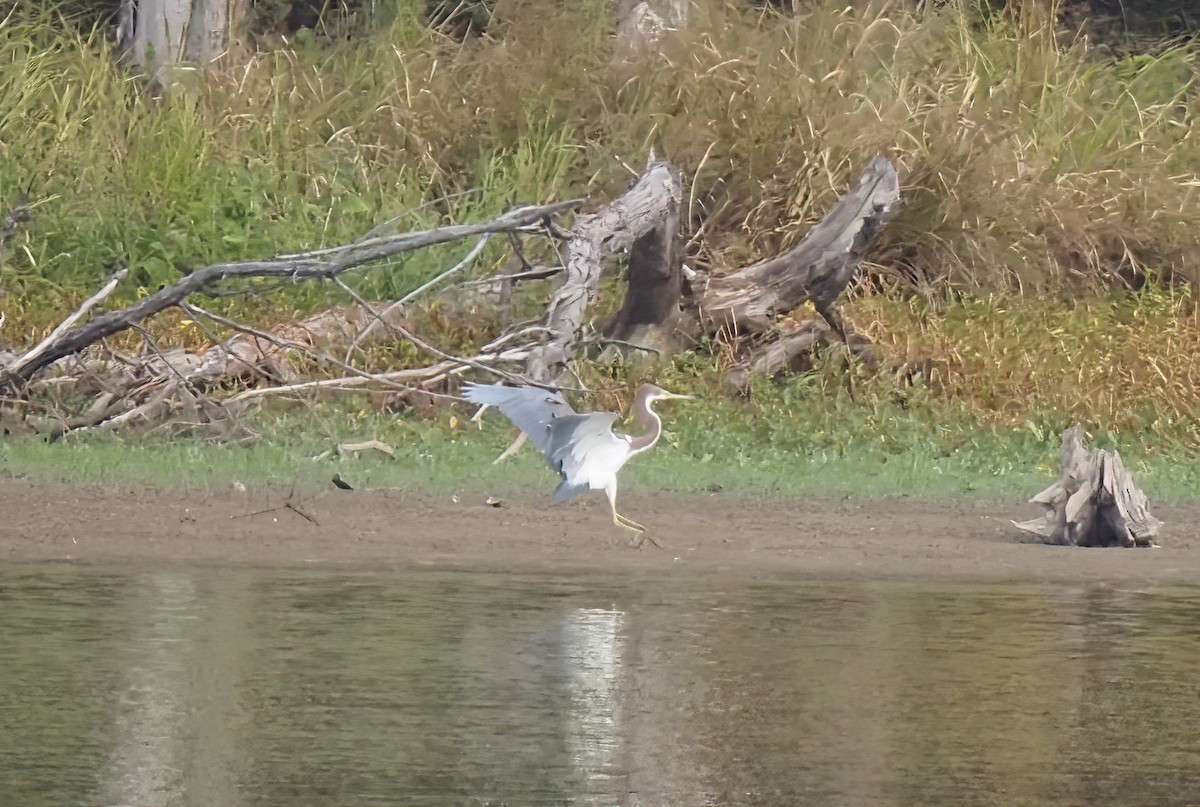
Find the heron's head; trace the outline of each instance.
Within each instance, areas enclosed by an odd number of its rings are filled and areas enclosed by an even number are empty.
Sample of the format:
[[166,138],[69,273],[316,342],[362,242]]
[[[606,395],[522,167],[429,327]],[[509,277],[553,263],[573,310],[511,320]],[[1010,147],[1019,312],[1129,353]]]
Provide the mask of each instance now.
[[689,399],[694,399],[693,395],[674,393],[652,384],[644,384],[639,387],[635,397],[647,404],[660,400]]

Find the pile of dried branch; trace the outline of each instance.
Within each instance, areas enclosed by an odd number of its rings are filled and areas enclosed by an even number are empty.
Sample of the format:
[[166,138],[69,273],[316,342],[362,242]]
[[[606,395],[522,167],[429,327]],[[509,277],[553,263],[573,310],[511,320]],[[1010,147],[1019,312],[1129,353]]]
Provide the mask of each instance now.
[[[128,307],[95,314],[126,277],[122,270],[39,343],[19,353],[0,354],[0,388],[11,409],[55,390],[57,399],[87,402],[54,415],[52,431],[130,425],[208,427],[227,435],[248,402],[270,395],[326,389],[427,390],[472,368],[510,380],[551,385],[563,376],[582,345],[597,343],[662,353],[678,350],[699,333],[724,336],[744,351],[735,379],[752,370],[775,374],[826,338],[829,329],[814,326],[778,339],[776,320],[808,299],[840,339],[858,351],[866,344],[848,334],[832,307],[898,200],[898,181],[890,161],[877,157],[827,217],[795,248],[775,258],[712,277],[685,270],[680,243],[681,176],[674,165],[652,157],[642,175],[624,194],[595,211],[577,215],[569,228],[555,218],[582,208],[583,200],[516,208],[488,221],[363,239],[349,244],[266,259],[206,266]],[[554,241],[563,265],[537,268],[520,262],[518,269],[492,279],[500,306],[511,297],[513,283],[561,276],[541,324],[513,326],[472,356],[453,355],[415,332],[405,308],[475,260],[495,234],[540,236]],[[293,323],[262,331],[218,314],[197,302],[264,279],[333,282],[345,293],[346,304]],[[467,258],[398,300],[368,301],[357,295],[341,276],[400,253],[469,238],[480,239]],[[150,318],[176,308],[211,334],[213,346],[199,352],[159,349],[145,324]],[[587,317],[605,269],[617,253],[629,254],[628,290],[621,310],[613,319],[595,330]],[[369,344],[404,339],[430,358],[426,365],[383,372],[367,370],[360,358]],[[109,338],[131,329],[140,331],[146,348],[134,357],[109,346]],[[295,356],[306,356],[308,372],[301,376],[296,370]]]

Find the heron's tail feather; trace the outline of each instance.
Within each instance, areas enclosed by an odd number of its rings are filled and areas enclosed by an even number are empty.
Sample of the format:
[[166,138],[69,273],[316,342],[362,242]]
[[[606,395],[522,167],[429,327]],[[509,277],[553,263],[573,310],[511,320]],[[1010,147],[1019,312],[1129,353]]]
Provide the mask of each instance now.
[[555,500],[560,502],[568,500],[579,494],[584,492],[590,488],[587,484],[573,484],[564,479],[555,490],[554,496]]

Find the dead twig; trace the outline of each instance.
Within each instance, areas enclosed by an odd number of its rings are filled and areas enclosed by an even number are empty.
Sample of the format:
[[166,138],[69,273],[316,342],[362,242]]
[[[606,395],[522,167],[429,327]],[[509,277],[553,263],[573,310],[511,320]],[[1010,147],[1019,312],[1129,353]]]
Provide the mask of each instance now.
[[431,279],[403,297],[391,303],[375,316],[376,320],[356,336],[346,351],[345,361],[349,362],[353,353],[374,328],[377,322],[383,324],[387,327],[386,317],[391,313],[449,276],[461,270],[475,260],[483,250],[492,236],[489,232],[480,238],[476,245],[459,263]]
[[229,516],[230,520],[253,517],[283,510],[290,510],[316,526],[321,526],[315,517],[301,509],[293,500],[295,494],[293,490],[288,496],[284,503],[275,507],[267,508],[249,513],[233,515]]
[[[228,346],[225,340],[221,340],[209,327],[202,322],[198,314],[237,330],[242,330],[240,326],[232,321],[207,311],[197,306],[181,303],[180,307],[208,337],[220,349],[236,363],[244,365],[250,372],[260,375],[272,383],[279,384],[286,382],[275,374],[239,355]],[[246,325],[242,332],[251,332],[255,330]]]
[[6,373],[23,380],[29,380],[25,372],[27,368],[36,364],[39,368],[50,362],[42,362],[44,355],[50,352],[53,345],[94,307],[111,295],[128,273],[128,268],[123,268],[114,274],[100,290],[86,300],[35,347],[16,359],[5,368]]
[[[326,353],[319,351],[306,344],[285,338],[257,328],[243,324],[209,311],[195,304],[181,303],[180,307],[194,317],[199,314],[213,321],[267,342],[281,349],[292,349],[302,352],[318,361],[331,363],[342,370],[367,381],[377,382],[395,391],[415,391],[416,388],[392,382],[381,375],[360,369],[336,359]],[[370,307],[363,301],[359,303],[371,311]],[[237,400],[239,396],[234,396],[230,401]]]

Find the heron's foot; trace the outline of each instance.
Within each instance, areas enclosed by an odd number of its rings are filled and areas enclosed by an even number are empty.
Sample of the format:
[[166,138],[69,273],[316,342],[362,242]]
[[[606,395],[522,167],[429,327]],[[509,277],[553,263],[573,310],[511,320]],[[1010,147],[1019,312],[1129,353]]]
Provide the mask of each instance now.
[[614,511],[613,514],[613,520],[614,524],[622,528],[638,533],[646,533],[646,528],[634,521],[625,517]]
[[647,541],[659,549],[665,549],[662,545],[647,532],[643,532],[636,535],[630,540],[628,545],[632,548],[640,549],[643,545]]
[[614,512],[613,522],[618,526],[637,534],[630,540],[629,545],[634,548],[641,548],[644,542],[648,541],[656,547],[662,549],[662,545],[649,534],[644,526],[637,523],[619,514]]

